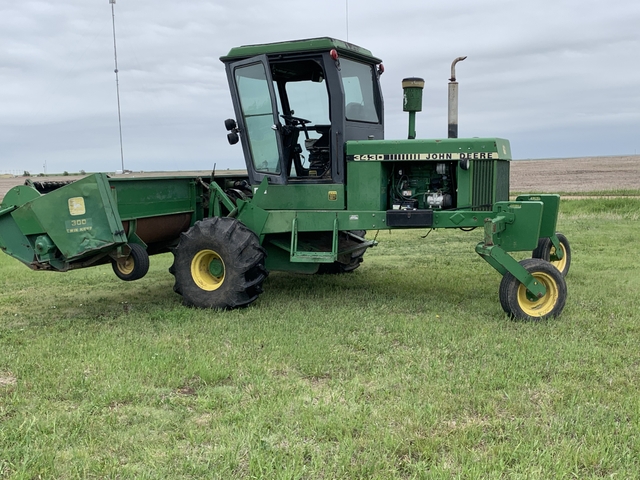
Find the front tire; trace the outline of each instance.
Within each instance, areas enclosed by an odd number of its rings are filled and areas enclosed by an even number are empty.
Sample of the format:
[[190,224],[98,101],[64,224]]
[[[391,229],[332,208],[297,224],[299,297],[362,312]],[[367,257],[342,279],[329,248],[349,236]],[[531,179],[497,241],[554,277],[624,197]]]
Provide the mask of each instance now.
[[562,274],[555,266],[545,260],[532,258],[523,260],[519,263],[538,281],[543,284],[547,292],[542,298],[535,298],[527,291],[526,287],[509,272],[505,273],[500,284],[499,295],[503,310],[513,318],[528,320],[540,320],[560,315],[565,306],[567,294],[566,283]]
[[179,244],[174,250],[174,263],[169,271],[175,276],[174,291],[182,295],[184,304],[200,308],[229,309],[247,306],[257,299],[262,290],[262,283],[268,274],[264,266],[265,250],[261,247],[257,236],[238,220],[227,217],[211,217],[198,222],[185,233],[181,234]]
[[571,248],[568,239],[561,233],[556,233],[563,254],[563,258],[559,259],[556,254],[556,249],[553,245],[550,238],[541,238],[539,239],[537,248],[532,253],[532,257],[548,261],[552,264],[566,277],[569,271],[571,263]]

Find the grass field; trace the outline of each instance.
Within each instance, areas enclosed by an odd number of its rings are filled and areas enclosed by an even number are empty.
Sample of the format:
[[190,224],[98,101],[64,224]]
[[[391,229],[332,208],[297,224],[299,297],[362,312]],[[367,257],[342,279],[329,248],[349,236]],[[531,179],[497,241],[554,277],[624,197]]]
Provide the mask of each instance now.
[[33,272],[4,254],[0,261],[0,478],[527,478],[640,478],[640,312],[639,198],[563,200],[559,228],[568,237],[573,249],[567,306],[561,318],[540,322],[514,322],[503,314],[498,299],[499,275],[473,251],[482,232],[441,231],[409,231],[379,232],[380,245],[368,252],[361,269],[343,276],[304,276],[273,273],[265,283],[265,292],[253,306],[239,311],[217,312],[184,308],[172,290],[171,255],[153,257],[150,273],[139,282],[121,283],[107,266],[61,274]]

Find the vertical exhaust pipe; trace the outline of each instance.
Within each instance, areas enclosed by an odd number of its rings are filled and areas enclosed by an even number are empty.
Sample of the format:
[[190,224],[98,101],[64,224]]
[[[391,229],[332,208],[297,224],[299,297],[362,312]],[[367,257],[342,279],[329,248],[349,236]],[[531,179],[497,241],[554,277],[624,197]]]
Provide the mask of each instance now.
[[458,62],[465,60],[467,56],[457,58],[452,62],[451,69],[451,75],[448,92],[448,138],[458,138],[458,83],[456,80],[455,67]]

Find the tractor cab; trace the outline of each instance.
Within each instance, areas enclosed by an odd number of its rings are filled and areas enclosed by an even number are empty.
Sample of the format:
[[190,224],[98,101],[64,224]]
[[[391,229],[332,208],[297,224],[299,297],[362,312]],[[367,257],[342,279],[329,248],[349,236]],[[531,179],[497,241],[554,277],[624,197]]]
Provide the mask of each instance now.
[[347,140],[384,139],[383,106],[379,77],[383,70],[379,59],[363,48],[331,38],[320,38],[296,41],[237,47],[221,58],[225,65],[237,120],[228,120],[224,123],[229,131],[228,139],[231,144],[242,142],[250,183],[255,186],[265,179],[271,184],[343,184],[345,179],[345,156],[344,145]]

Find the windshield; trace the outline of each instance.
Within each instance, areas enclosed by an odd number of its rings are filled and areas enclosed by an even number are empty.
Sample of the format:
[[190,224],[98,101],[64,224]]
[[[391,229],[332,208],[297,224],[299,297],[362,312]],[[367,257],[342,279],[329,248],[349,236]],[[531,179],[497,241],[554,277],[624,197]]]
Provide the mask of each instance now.
[[290,107],[295,112],[295,116],[304,118],[310,120],[312,124],[329,124],[329,99],[325,82],[300,81],[302,82],[287,82],[285,86]]

